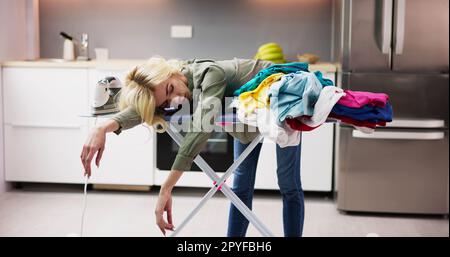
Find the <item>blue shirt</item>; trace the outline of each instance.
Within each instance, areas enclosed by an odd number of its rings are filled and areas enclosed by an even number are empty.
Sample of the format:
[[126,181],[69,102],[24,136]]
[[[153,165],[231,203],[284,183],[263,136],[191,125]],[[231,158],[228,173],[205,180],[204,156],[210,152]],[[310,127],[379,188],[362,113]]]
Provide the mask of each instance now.
[[384,107],[380,107],[372,105],[366,105],[361,108],[353,108],[345,106],[340,104],[336,104],[333,108],[331,112],[332,113],[337,115],[344,116],[357,120],[362,121],[374,122],[375,123],[381,121],[391,122],[393,114],[392,107],[389,102]]
[[328,79],[323,77],[323,74],[319,71],[315,71],[314,73],[322,85],[323,87],[328,86],[333,86],[333,84],[332,80]]
[[281,126],[286,118],[293,118],[303,116],[305,115],[312,116],[314,112],[314,105],[317,101],[322,89],[322,85],[315,74],[303,71],[297,71],[299,72],[289,74],[282,77],[279,83],[274,83],[269,89],[268,93],[270,101],[270,108],[271,110],[277,118],[277,124]]
[[294,62],[290,63],[280,64],[271,65],[270,67],[263,69],[253,78],[238,89],[234,91],[233,95],[238,96],[244,92],[251,91],[258,87],[261,82],[270,75],[281,72],[285,74],[293,73],[299,71],[308,71],[308,63],[298,62]]

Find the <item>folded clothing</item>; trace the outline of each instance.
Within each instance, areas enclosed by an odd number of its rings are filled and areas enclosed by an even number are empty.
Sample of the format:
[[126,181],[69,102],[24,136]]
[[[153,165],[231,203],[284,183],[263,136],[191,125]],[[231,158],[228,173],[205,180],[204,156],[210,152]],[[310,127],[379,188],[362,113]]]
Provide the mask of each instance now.
[[301,135],[300,131],[294,130],[288,126],[284,124],[280,126],[275,123],[276,118],[271,111],[267,108],[257,108],[250,114],[246,113],[242,110],[238,109],[237,114],[238,119],[243,123],[252,126],[257,127],[260,133],[266,138],[278,144],[282,148],[290,146],[295,146],[299,144],[301,140]]
[[[299,131],[311,131],[321,126],[321,124],[315,127],[311,127],[303,123],[297,118],[288,118],[284,121],[286,121],[286,125],[287,123],[291,129]],[[303,117],[305,117],[304,115]]]
[[386,126],[386,121],[382,121],[380,120],[375,122],[373,121],[367,120],[369,121],[362,121],[353,119],[349,117],[339,115],[333,114],[335,113],[330,113],[329,117],[332,118],[339,120],[339,121],[350,125],[354,125],[359,127],[376,128],[377,124],[379,126]]
[[346,95],[339,100],[338,103],[339,104],[343,106],[354,108],[360,108],[366,105],[372,105],[380,107],[384,107],[388,101],[389,99],[388,95],[383,93],[375,93],[371,92],[357,91],[345,90]]
[[291,62],[293,63],[278,64],[272,65],[267,68],[263,69],[253,78],[238,89],[234,91],[233,96],[239,96],[241,93],[254,90],[264,79],[273,74],[281,72],[285,74],[294,73],[298,71],[308,71],[308,63],[300,62]]
[[338,102],[341,97],[345,96],[344,91],[340,88],[332,86],[325,86],[321,91],[318,99],[314,106],[314,112],[312,116],[303,116],[299,118],[302,123],[310,127],[317,127],[324,123],[335,104]]
[[334,85],[332,81],[333,80],[328,79],[323,77],[323,74],[319,71],[315,71],[314,73],[322,85],[324,87],[328,86],[332,86]]
[[314,110],[314,105],[317,101],[322,89],[322,85],[315,75],[312,73],[301,71],[289,74],[284,76],[280,79],[280,83],[275,84],[270,87],[268,93],[270,101],[270,108],[276,117],[278,126],[282,124],[286,118],[293,118],[305,115],[313,116]]
[[269,76],[260,83],[258,87],[251,91],[244,92],[240,94],[238,98],[240,103],[238,108],[243,108],[245,112],[250,113],[256,108],[264,108],[269,106],[269,100],[267,91],[271,85],[275,82],[279,81],[284,74],[285,73],[276,73]]
[[388,101],[384,107],[380,107],[368,104],[360,108],[355,108],[347,107],[342,105],[338,102],[331,111],[332,114],[346,117],[361,121],[367,121],[377,123],[378,121],[382,121],[391,122],[392,120],[392,107]]
[[[303,131],[311,131],[321,126],[322,125],[320,125],[316,127],[310,127],[302,123],[302,122],[297,119],[286,119],[286,123],[294,130]],[[334,119],[330,117],[327,121],[328,122],[342,122],[340,123],[351,125],[356,129],[364,133],[369,134],[373,133],[375,131],[375,127],[372,127],[372,124],[365,124],[368,126],[358,126],[350,123],[344,122],[338,119]]]

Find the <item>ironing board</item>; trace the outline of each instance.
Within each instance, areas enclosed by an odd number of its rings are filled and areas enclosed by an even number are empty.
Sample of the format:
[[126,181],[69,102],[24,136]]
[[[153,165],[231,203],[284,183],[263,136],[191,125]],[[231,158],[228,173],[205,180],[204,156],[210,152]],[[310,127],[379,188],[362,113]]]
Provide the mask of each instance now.
[[[197,205],[174,231],[168,236],[175,237],[179,233],[217,191],[221,191],[232,203],[249,221],[264,237],[274,237],[273,233],[265,226],[243,202],[239,198],[230,188],[226,183],[226,179],[229,178],[236,169],[245,159],[259,143],[263,141],[263,137],[260,133],[247,147],[226,171],[222,177],[219,177],[207,162],[198,154],[193,160],[196,164],[211,180],[212,184],[211,188],[200,201]],[[173,115],[163,117],[168,123],[168,127],[166,131],[173,140],[180,146],[184,139],[180,132],[175,128],[174,121],[185,120],[191,120],[191,115]],[[222,128],[226,126],[242,124],[237,118],[236,114],[228,114],[219,116],[214,124]],[[79,117],[111,117],[115,114],[94,115],[90,114],[83,114]]]
[[[178,234],[217,191],[221,191],[232,203],[249,221],[264,237],[274,237],[273,233],[257,218],[254,214],[238,197],[230,188],[226,183],[226,180],[245,159],[259,143],[263,141],[263,135],[259,134],[247,147],[226,171],[222,177],[219,177],[216,173],[200,155],[197,155],[194,160],[198,167],[210,178],[213,183],[211,188],[203,197],[194,209],[187,216],[173,233],[168,236],[173,237],[177,236]],[[168,124],[167,132],[174,141],[180,146],[184,138],[174,127],[173,123],[170,121],[177,121],[181,119],[186,120],[192,117],[186,115],[182,116],[172,116],[176,118],[164,117]],[[236,114],[228,114],[217,117],[215,124],[223,128],[224,126],[243,124],[243,123],[239,121]],[[338,123],[338,121],[334,119],[327,119],[325,123]]]
[[[226,183],[226,179],[230,176],[252,151],[263,139],[263,137],[260,133],[247,147],[226,171],[222,177],[219,177],[207,162],[199,155],[195,157],[194,161],[199,168],[211,179],[212,183],[211,189],[206,193],[197,205],[174,231],[168,236],[173,237],[177,236],[180,232],[188,223],[217,191],[221,191],[242,214],[242,215],[248,219],[263,236],[270,237],[274,236],[272,233],[238,197],[230,188]],[[166,121],[168,121],[168,127],[166,131],[173,140],[180,146],[184,138],[176,129],[172,121],[175,120],[184,119],[187,117],[175,116],[170,117],[166,117]],[[228,115],[219,116],[215,123],[218,126],[222,127],[230,125],[235,125],[240,123],[235,115],[226,114]]]

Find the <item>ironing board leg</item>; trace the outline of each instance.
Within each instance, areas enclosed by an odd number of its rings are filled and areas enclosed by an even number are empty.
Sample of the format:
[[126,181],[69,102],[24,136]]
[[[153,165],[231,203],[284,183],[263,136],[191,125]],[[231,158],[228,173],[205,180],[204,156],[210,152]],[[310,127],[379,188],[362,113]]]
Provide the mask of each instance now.
[[174,231],[171,235],[170,233],[170,237],[174,237],[177,236],[177,235],[197,213],[206,203],[209,199],[211,199],[216,192],[218,190],[214,187],[212,187],[202,199],[198,204],[189,214],[183,221]]
[[[213,196],[216,191],[220,188],[224,194],[236,207],[255,227],[264,236],[274,236],[270,231],[234,193],[227,185],[223,183],[232,173],[238,166],[250,153],[263,138],[260,134],[258,137],[254,139],[251,143],[227,170],[225,174],[221,177],[218,176],[199,154],[193,161],[215,182],[215,184],[202,199],[198,205],[190,213],[187,217],[174,232],[169,236],[176,236],[181,230],[209,199]],[[169,125],[167,132],[178,145],[180,145],[183,139],[183,137]]]
[[249,222],[255,226],[255,227],[263,236],[268,237],[275,237],[272,233],[256,216],[238,197],[227,185],[224,185],[222,189],[222,193],[226,196],[243,215],[245,217],[249,220]]

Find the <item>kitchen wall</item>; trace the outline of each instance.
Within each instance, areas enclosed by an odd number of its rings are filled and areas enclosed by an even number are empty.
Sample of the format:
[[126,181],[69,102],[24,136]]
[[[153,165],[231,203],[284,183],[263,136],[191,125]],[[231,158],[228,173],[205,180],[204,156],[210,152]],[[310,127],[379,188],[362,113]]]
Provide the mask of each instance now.
[[[328,62],[331,58],[331,44],[332,0],[326,0],[202,0],[64,0],[40,0],[40,32],[41,58],[62,58],[63,39],[59,36],[59,32],[64,31],[78,38],[85,32],[90,35],[90,56],[94,57],[94,47],[105,47],[110,49],[110,58],[146,58],[156,54],[169,58],[208,58],[223,59],[236,57],[252,58],[260,44],[275,41],[283,47],[288,60],[295,60],[298,53],[311,52],[320,56],[321,60]],[[170,25],[193,25],[193,39],[178,39],[170,38]]]
[[[4,159],[4,149],[3,130],[3,126],[0,126],[0,147],[1,145],[0,152],[0,194],[6,191],[7,189],[7,183],[5,182],[5,178]],[[3,124],[3,102],[1,96],[2,98],[2,89],[0,92],[0,119]],[[2,72],[0,72],[0,84],[1,86],[2,76]]]

